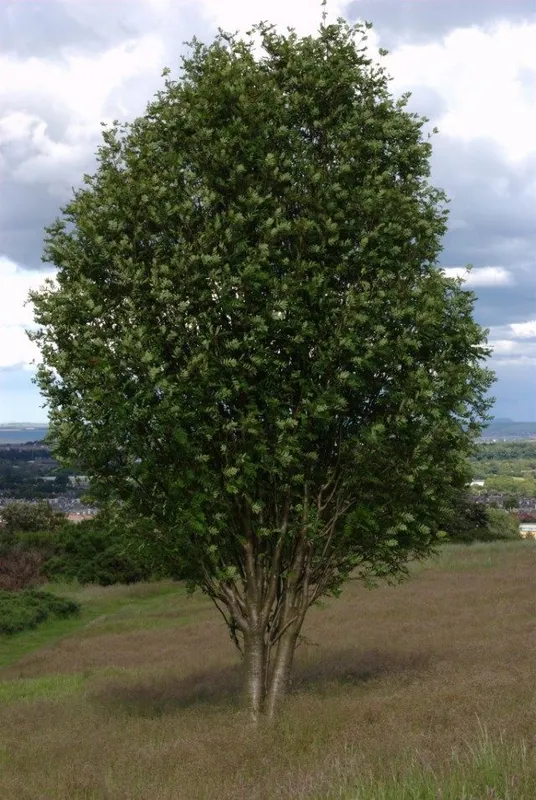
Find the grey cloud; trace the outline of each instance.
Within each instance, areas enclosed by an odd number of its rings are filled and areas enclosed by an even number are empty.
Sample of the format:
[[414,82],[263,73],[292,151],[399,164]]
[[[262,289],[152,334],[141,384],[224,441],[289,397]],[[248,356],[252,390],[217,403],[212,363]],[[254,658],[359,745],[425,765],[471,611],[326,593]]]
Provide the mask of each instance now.
[[527,159],[518,166],[508,164],[498,149],[486,141],[465,143],[439,135],[435,141],[432,178],[433,182],[445,189],[450,199],[450,227],[445,239],[441,263],[447,266],[462,266],[471,262],[475,267],[500,266],[512,272],[512,285],[478,287],[474,290],[478,297],[477,314],[482,324],[487,326],[527,320],[533,317],[536,304],[536,263],[534,243],[535,233],[533,206],[529,197],[529,188],[536,183],[536,159]]
[[171,48],[180,48],[184,39],[208,28],[193,0],[187,4],[174,4],[170,12],[159,11],[145,0],[92,0],[88,2],[78,2],[74,0],[31,0],[27,2],[16,1],[0,4],[0,50],[20,58],[37,57],[58,60],[68,53],[95,54],[127,40],[156,32],[166,40]]
[[0,422],[23,421],[39,421],[47,419],[47,412],[43,408],[44,402],[37,388],[32,382],[33,372],[23,369],[21,365],[7,368],[0,368]]
[[493,412],[496,417],[508,417],[521,421],[536,421],[536,404],[534,400],[534,366],[529,364],[522,365],[513,363],[495,362],[492,359],[491,366],[496,371],[497,382],[490,392],[497,397]]
[[3,186],[4,197],[9,197],[9,203],[0,203],[0,254],[27,268],[38,269],[42,266],[41,261],[44,227],[52,222],[57,215],[59,203],[57,198],[50,194],[46,186],[27,185],[12,181],[4,181]]
[[436,0],[355,0],[346,7],[349,19],[366,19],[372,22],[383,46],[391,47],[402,42],[424,43],[445,35],[459,27],[481,26],[505,19],[511,21],[532,20],[536,19],[536,6],[533,0],[481,0],[477,1],[465,0],[447,0],[443,3]]
[[[67,53],[96,54],[114,45],[154,31],[163,39],[165,46],[162,67],[169,66],[176,72],[185,42],[197,32],[201,37],[208,27],[193,6],[181,6],[164,18],[145,0],[81,3],[70,0],[32,0],[32,2],[0,4],[0,49],[21,60],[36,55],[53,61],[60,59]],[[72,187],[80,184],[84,172],[93,172],[95,164],[95,152],[100,140],[99,120],[95,120],[95,135],[73,160],[59,163],[37,158],[38,152],[28,138],[2,144],[2,196],[10,201],[0,203],[0,253],[28,268],[37,269],[41,267],[43,228],[57,216],[59,208],[71,195]],[[65,143],[72,116],[68,106],[29,89],[14,96],[0,97],[0,117],[17,112],[28,114],[46,124],[46,135],[55,142]],[[162,85],[161,72],[159,68],[155,73],[135,77],[126,81],[111,94],[102,115],[130,120],[144,111],[147,103]]]
[[59,57],[61,49],[76,46],[86,51],[98,50],[103,45],[103,38],[94,31],[74,19],[65,5],[55,0],[34,0],[30,2],[8,2],[0,6],[0,51],[23,58],[32,57]]
[[[439,92],[431,87],[418,85],[411,88],[411,95],[408,102],[408,110],[414,111],[422,117],[426,117],[431,120],[437,119],[448,111],[448,105],[446,99],[441,96]],[[426,126],[426,129],[430,129],[433,125]],[[397,91],[396,95],[401,94]]]

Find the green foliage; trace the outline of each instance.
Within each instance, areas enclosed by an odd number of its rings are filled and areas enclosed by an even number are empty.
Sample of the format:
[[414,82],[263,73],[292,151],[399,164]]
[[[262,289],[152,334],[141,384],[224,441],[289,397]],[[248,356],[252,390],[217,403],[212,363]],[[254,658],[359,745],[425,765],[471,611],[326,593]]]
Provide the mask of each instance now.
[[101,517],[76,523],[67,523],[58,530],[54,537],[53,549],[50,557],[43,565],[43,573],[49,580],[76,580],[83,584],[92,583],[107,585],[118,583],[128,584],[150,579],[152,575],[149,563],[143,559],[143,555],[128,543],[118,530]]
[[353,568],[365,576],[398,574],[410,556],[423,556],[432,548],[449,498],[467,479],[466,461],[490,404],[485,396],[493,378],[480,364],[488,354],[484,332],[472,319],[474,296],[436,268],[446,224],[445,195],[428,183],[431,146],[421,132],[425,120],[406,110],[407,98],[392,99],[384,70],[373,63],[358,40],[365,28],[340,22],[304,39],[260,25],[263,57],[255,57],[253,43],[221,34],[210,47],[195,41],[178,80],[168,79],[142,118],[105,130],[97,169],[48,230],[45,260],[58,268],[57,279],[32,295],[39,331],[31,335],[43,353],[37,381],[48,403],[55,454],[65,463],[74,462],[89,477],[96,499],[117,501],[145,526],[148,547],[163,564],[180,564],[191,583],[213,593],[247,580],[246,553],[252,553],[260,575],[276,569],[283,583],[305,581],[305,571],[291,571],[297,552],[304,555],[311,598],[336,589]]
[[19,592],[0,591],[0,634],[11,634],[35,627],[50,617],[65,618],[76,615],[81,611],[78,603],[72,600],[56,596],[48,592],[35,590],[27,590]]
[[483,443],[478,446],[472,458],[475,462],[494,461],[518,461],[521,459],[529,459],[536,462],[536,440],[528,441],[499,442],[493,443]]
[[486,484],[482,487],[475,486],[471,488],[472,493],[477,496],[493,493],[508,495],[503,503],[505,507],[513,508],[517,507],[519,497],[536,497],[536,442],[529,441],[525,442],[501,442],[479,445],[471,460],[471,465],[474,477],[484,479]]
[[529,475],[507,476],[496,476],[492,475],[485,478],[485,483],[483,487],[477,486],[471,487],[473,494],[478,495],[490,493],[495,493],[509,495],[515,497],[536,497],[536,477]]
[[[118,583],[133,583],[153,577],[164,577],[161,570],[155,569],[153,562],[135,540],[133,531],[126,537],[123,532],[128,523],[123,519],[113,520],[103,512],[96,517],[77,523],[65,522],[59,527],[47,530],[23,530],[15,533],[4,530],[0,540],[4,544],[0,554],[0,588],[4,585],[18,589],[46,579],[53,580],[76,580],[83,584],[92,583],[107,585]],[[172,577],[178,577],[176,569]]]
[[16,533],[21,532],[52,531],[61,526],[65,519],[65,514],[54,510],[48,502],[42,501],[35,503],[20,501],[14,501],[3,506],[1,514],[3,523],[1,536],[6,541]]
[[519,521],[516,516],[498,508],[489,507],[487,510],[487,535],[486,540],[491,541],[511,539],[520,539]]
[[481,503],[472,501],[467,493],[461,493],[451,511],[450,518],[446,526],[449,540],[457,542],[492,541],[520,538],[519,522],[516,516],[501,509],[492,508]]

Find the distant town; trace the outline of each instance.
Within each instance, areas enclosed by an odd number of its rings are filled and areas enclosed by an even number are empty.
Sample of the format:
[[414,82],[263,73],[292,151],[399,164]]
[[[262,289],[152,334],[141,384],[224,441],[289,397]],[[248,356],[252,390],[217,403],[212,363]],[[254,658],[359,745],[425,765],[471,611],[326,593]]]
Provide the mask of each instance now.
[[47,432],[46,426],[41,425],[19,424],[0,425],[0,517],[2,507],[11,501],[22,500],[29,502],[47,501],[55,510],[62,511],[70,521],[80,521],[96,514],[98,509],[82,499],[90,485],[86,476],[80,474],[74,469],[62,468],[51,455],[50,447],[42,442]]
[[[47,500],[54,509],[63,512],[71,521],[80,521],[96,514],[98,509],[83,499],[89,487],[88,478],[74,469],[61,467],[52,456],[49,445],[43,441],[47,433],[47,425],[35,423],[0,424],[0,517],[3,505],[16,500],[35,502]],[[532,451],[536,449],[536,422],[517,422],[507,419],[497,419],[492,421],[482,437],[480,454],[474,460],[474,476],[469,488],[474,500],[489,505],[508,508],[518,513],[522,522],[536,513],[536,458],[532,458]]]

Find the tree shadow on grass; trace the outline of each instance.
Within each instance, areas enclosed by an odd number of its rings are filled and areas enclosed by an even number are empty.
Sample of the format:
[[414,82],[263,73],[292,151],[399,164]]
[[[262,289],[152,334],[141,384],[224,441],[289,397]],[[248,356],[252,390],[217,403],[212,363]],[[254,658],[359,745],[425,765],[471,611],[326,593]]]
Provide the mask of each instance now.
[[241,690],[241,667],[237,665],[196,672],[184,677],[157,675],[134,681],[117,677],[105,681],[91,692],[91,700],[97,705],[109,711],[119,711],[132,716],[155,718],[174,714],[197,705],[239,705]]
[[292,681],[291,691],[296,692],[307,691],[312,689],[325,690],[334,684],[357,685],[376,679],[398,675],[412,676],[426,669],[432,661],[432,654],[423,652],[403,652],[395,650],[360,650],[356,647],[350,647],[318,654],[316,659],[309,657],[305,660],[298,655]]
[[[240,708],[242,695],[242,672],[240,664],[196,672],[183,678],[158,675],[135,681],[118,677],[106,680],[89,693],[92,702],[108,711],[125,713],[131,716],[154,718],[171,715],[198,705],[210,705],[215,708],[222,706]],[[335,685],[359,685],[374,679],[396,675],[415,675],[427,668],[431,660],[429,655],[422,653],[401,653],[397,651],[372,650],[363,652],[354,647],[318,654],[318,658],[298,658],[293,675],[290,691],[293,695],[309,691],[324,693]]]

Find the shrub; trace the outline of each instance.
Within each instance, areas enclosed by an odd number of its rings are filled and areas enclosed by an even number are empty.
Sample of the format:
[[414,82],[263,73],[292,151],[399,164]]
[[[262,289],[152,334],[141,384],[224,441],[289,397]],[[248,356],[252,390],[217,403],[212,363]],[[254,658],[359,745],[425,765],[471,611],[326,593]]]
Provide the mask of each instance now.
[[0,634],[12,634],[34,628],[50,617],[65,618],[79,614],[81,606],[75,601],[57,596],[47,592],[35,590],[26,590],[19,592],[0,591]]
[[37,550],[16,546],[8,550],[0,551],[0,590],[14,592],[33,586],[43,581],[41,574],[41,568],[45,559],[45,555]]
[[150,579],[151,569],[137,552],[127,547],[121,534],[102,518],[74,523],[67,523],[54,534],[54,550],[52,555],[43,566],[43,573],[51,580],[77,580],[81,583],[96,583],[103,585],[122,583],[128,584]]
[[7,535],[24,531],[29,531],[52,530],[56,529],[64,522],[65,518],[64,514],[53,509],[49,503],[41,501],[37,503],[17,501],[6,504],[2,509],[2,517],[4,525],[4,534]]
[[0,589],[15,591],[29,587],[45,580],[77,580],[81,583],[96,583],[103,585],[121,583],[128,584],[150,579],[153,574],[152,567],[133,542],[124,536],[123,525],[114,523],[102,512],[95,518],[77,523],[66,522],[59,528],[51,529],[8,531],[4,528],[0,536]]
[[475,541],[493,541],[520,538],[518,519],[515,515],[501,509],[489,507],[481,503],[472,501],[468,495],[463,495],[458,500],[446,528],[450,540],[469,543]]
[[519,524],[516,516],[501,509],[487,508],[487,518],[488,522],[485,533],[484,541],[491,541],[520,538]]

